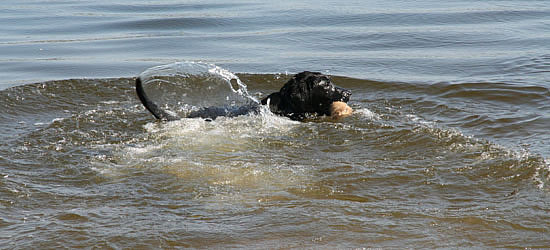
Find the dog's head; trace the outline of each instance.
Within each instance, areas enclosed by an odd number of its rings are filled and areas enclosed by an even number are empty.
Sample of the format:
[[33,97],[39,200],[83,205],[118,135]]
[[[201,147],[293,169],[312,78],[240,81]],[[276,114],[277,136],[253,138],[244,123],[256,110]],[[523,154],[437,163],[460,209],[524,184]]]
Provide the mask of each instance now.
[[307,71],[295,75],[282,87],[280,91],[272,94],[262,100],[262,104],[266,104],[268,99],[270,100],[270,108],[273,112],[287,116],[293,119],[300,120],[309,114],[322,115],[330,115],[330,105],[334,102],[338,101],[343,102],[348,102],[351,95],[351,91],[335,86],[332,82],[329,76],[316,72],[307,72]]

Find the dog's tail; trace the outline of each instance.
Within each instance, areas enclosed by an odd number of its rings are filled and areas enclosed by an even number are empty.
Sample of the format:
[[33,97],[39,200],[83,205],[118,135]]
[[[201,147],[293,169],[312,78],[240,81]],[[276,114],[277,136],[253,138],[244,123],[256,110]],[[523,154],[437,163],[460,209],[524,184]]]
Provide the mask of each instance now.
[[149,99],[144,90],[140,77],[137,77],[136,82],[136,91],[138,96],[140,100],[147,110],[151,112],[154,116],[157,119],[169,121],[178,120],[179,118],[175,116],[170,114],[164,110],[159,107],[156,103]]

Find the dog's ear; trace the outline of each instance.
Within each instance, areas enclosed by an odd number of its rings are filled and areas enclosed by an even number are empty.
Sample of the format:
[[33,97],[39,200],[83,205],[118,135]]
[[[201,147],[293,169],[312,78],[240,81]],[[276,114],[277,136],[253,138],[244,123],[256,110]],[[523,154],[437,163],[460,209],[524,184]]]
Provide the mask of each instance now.
[[307,108],[307,104],[309,99],[311,86],[305,81],[310,78],[311,73],[306,71],[295,75],[280,89],[280,96],[282,105],[289,111],[287,112],[295,113],[295,112],[299,113],[306,112]]

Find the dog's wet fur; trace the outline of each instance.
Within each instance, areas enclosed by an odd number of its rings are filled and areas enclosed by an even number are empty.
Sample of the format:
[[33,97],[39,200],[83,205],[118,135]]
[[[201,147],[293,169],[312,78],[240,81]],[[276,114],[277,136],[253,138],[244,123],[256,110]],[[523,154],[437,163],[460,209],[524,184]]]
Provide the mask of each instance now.
[[302,120],[309,115],[315,115],[319,116],[326,115],[330,115],[330,107],[332,103],[338,101],[347,103],[351,95],[351,91],[335,86],[332,82],[330,77],[318,72],[310,72],[306,71],[295,75],[277,92],[271,94],[260,101],[265,106],[269,102],[270,110],[274,113],[289,117],[294,120]]
[[[331,116],[331,104],[334,102],[342,102],[347,103],[351,95],[349,90],[335,86],[332,82],[330,76],[317,72],[312,72],[306,71],[295,75],[277,92],[271,94],[261,100],[262,105],[269,105],[270,110],[276,114],[288,117],[291,119],[300,121],[308,117],[315,116]],[[207,107],[190,113],[187,117],[191,118],[196,117],[200,117],[206,119],[215,119],[220,116],[227,116],[231,117],[248,114],[254,112],[259,112],[259,105],[247,105],[233,108],[219,107]],[[136,78],[136,90],[139,98],[142,103],[157,119],[166,120],[178,120],[179,118],[168,113],[160,108],[152,101],[147,96],[142,85],[141,78]]]

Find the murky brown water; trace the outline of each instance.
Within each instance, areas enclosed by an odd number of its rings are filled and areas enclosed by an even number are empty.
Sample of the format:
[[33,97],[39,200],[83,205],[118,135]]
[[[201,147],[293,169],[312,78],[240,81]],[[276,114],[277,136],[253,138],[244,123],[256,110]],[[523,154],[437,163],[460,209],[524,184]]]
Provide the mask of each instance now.
[[[131,1],[50,2],[10,0],[0,12],[0,76],[0,249],[50,248],[352,248],[371,247],[394,248],[550,248],[550,161],[550,87],[549,8],[545,1],[461,1],[441,2],[301,1],[271,3],[154,1],[142,4]],[[212,62],[237,74],[254,98],[278,90],[293,71],[315,70],[336,75],[333,81],[354,92],[350,102],[356,113],[340,122],[322,118],[299,123],[264,112],[255,115],[217,119],[211,123],[195,118],[160,124],[142,107],[135,94],[132,77],[149,67],[182,60]],[[207,99],[198,94],[184,98]]]
[[[356,111],[352,117],[338,122],[322,119],[299,123],[267,113],[233,118],[218,118],[213,123],[191,118],[169,123],[156,123],[135,98],[132,79],[88,80],[70,80],[22,86],[3,91],[2,126],[8,130],[3,136],[1,197],[3,242],[12,247],[176,247],[335,247],[379,246],[386,247],[412,246],[425,247],[503,247],[548,246],[548,164],[543,156],[522,150],[520,145],[512,145],[513,138],[500,139],[500,134],[486,132],[482,135],[462,132],[454,124],[466,131],[490,131],[500,113],[492,112],[488,118],[472,118],[476,113],[457,118],[457,114],[471,112],[469,105],[484,95],[475,93],[503,88],[499,83],[470,91],[468,85],[434,86],[427,88],[395,83],[391,92],[382,83],[338,77],[334,80],[354,92],[352,104]],[[272,92],[284,82],[285,76],[271,75],[240,75],[252,94]],[[528,92],[530,102],[548,101],[548,92],[543,89],[519,89],[515,92]],[[543,114],[537,119],[527,119],[525,114],[513,119],[533,127],[545,126]],[[507,98],[485,102],[497,111]],[[515,122],[504,120],[500,126],[509,126]]]

